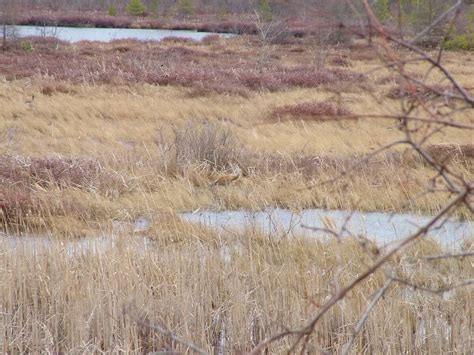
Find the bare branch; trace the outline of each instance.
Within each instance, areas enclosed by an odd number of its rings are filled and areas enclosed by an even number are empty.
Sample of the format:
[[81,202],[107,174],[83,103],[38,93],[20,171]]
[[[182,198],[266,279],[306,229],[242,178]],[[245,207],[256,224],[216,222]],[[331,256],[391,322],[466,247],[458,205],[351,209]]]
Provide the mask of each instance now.
[[474,252],[467,252],[463,253],[449,253],[445,254],[437,255],[422,257],[422,259],[430,261],[442,259],[451,258],[461,258],[474,256]]
[[149,322],[145,322],[139,319],[131,314],[130,309],[133,305],[130,305],[124,309],[124,313],[128,313],[132,318],[134,318],[137,323],[138,324],[143,327],[148,328],[157,332],[186,347],[196,353],[202,355],[209,355],[209,353],[190,342],[179,337],[170,330],[163,327],[155,323]]
[[405,246],[428,232],[433,225],[454,207],[461,203],[464,199],[474,188],[474,183],[473,186],[469,186],[463,191],[455,196],[450,202],[445,205],[443,209],[428,222],[414,233],[402,240],[384,255],[377,260],[374,264],[356,278],[347,286],[343,288],[336,293],[324,304],[316,315],[304,326],[298,330],[288,331],[282,332],[266,339],[259,343],[250,353],[254,355],[259,354],[269,344],[289,335],[297,335],[297,339],[293,348],[307,335],[312,333],[316,325],[323,316],[336,304],[345,297],[347,293],[375,272],[391,258],[395,253],[399,251]]
[[381,298],[385,293],[391,284],[393,280],[390,278],[388,278],[385,283],[380,289],[376,291],[375,295],[372,297],[372,301],[368,304],[365,310],[362,314],[359,320],[354,328],[353,332],[350,337],[346,344],[343,346],[341,354],[344,355],[348,354],[357,336],[368,318],[369,314]]
[[432,58],[425,53],[417,47],[390,34],[384,30],[377,18],[372,11],[367,1],[368,0],[363,0],[364,5],[368,14],[371,18],[375,25],[375,30],[384,38],[386,38],[403,47],[407,48],[423,57],[425,61],[438,68],[443,74],[453,85],[461,94],[464,100],[474,107],[474,99],[467,92],[443,65],[436,60]]
[[410,44],[415,44],[418,40],[428,33],[434,28],[439,25],[442,21],[452,13],[458,10],[462,4],[462,0],[458,0],[456,3],[442,14],[434,21],[411,40]]
[[412,288],[415,290],[418,290],[438,295],[438,296],[443,294],[444,293],[452,290],[458,288],[467,286],[472,285],[474,284],[474,279],[470,279],[460,283],[444,287],[437,289],[433,289],[422,286],[417,285],[410,282],[406,280],[399,278],[393,277],[392,280],[399,283],[403,284]]

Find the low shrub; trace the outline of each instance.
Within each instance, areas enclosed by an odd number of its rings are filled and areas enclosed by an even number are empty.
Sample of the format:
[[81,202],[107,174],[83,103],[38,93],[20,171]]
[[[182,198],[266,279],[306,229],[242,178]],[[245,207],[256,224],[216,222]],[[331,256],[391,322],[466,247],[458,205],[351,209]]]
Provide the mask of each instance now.
[[111,3],[108,8],[108,15],[111,16],[116,16],[117,14],[117,8],[115,4],[113,3]]
[[238,162],[242,151],[242,147],[238,142],[231,130],[218,123],[209,121],[201,123],[195,120],[190,120],[182,127],[174,130],[174,146],[176,161],[176,165],[180,170],[190,165],[204,165],[208,166],[212,169],[219,170],[225,169]]
[[431,100],[442,96],[442,93],[448,93],[451,91],[451,87],[444,85],[438,85],[426,86],[414,85],[406,87],[402,85],[399,85],[392,88],[386,93],[386,97],[393,99],[399,99],[403,98],[418,99]]
[[99,161],[94,159],[82,158],[67,158],[63,157],[45,158],[22,158],[3,154],[0,158],[0,181],[4,185],[11,184],[17,186],[29,186],[36,185],[48,188],[53,186],[58,188],[73,187],[105,192],[109,188],[124,190],[124,181],[114,173],[104,168]]
[[342,56],[335,56],[330,58],[329,63],[335,66],[348,67],[349,67],[352,65],[350,61],[346,57]]
[[166,43],[174,43],[179,44],[179,43],[183,44],[196,42],[193,39],[189,38],[172,36],[167,36],[161,40],[161,42]]
[[58,93],[67,94],[71,94],[75,93],[75,90],[65,84],[61,83],[46,83],[44,84],[43,84],[40,90],[41,93],[46,96],[51,96]]
[[271,117],[281,120],[283,118],[293,118],[318,121],[327,121],[328,119],[332,119],[336,117],[347,116],[352,114],[350,110],[339,104],[328,102],[305,102],[297,104],[278,107],[272,111]]
[[[52,76],[57,80],[84,84],[119,83],[146,83],[154,85],[168,85],[181,86],[195,90],[202,90],[203,94],[216,93],[230,94],[239,93],[246,95],[251,91],[275,91],[295,87],[311,88],[340,83],[363,83],[367,81],[365,76],[347,69],[337,68],[329,68],[319,69],[310,64],[303,66],[291,67],[280,64],[277,56],[270,56],[264,69],[257,67],[258,53],[243,57],[240,52],[229,51],[224,54],[210,52],[198,44],[188,45],[190,40],[172,38],[159,43],[126,40],[113,42],[105,45],[84,41],[69,45],[54,46],[54,42],[47,44],[37,44],[36,40],[30,39],[35,49],[32,53],[27,54],[22,51],[0,53],[0,73],[8,80],[44,75]],[[176,42],[181,44],[175,46],[169,45]]]
[[446,41],[442,44],[443,48],[449,50],[461,50],[474,51],[474,33],[469,33],[471,34],[459,35],[455,36],[452,38]]
[[27,40],[21,42],[21,49],[26,52],[31,52],[33,49],[33,45],[31,41]]
[[200,41],[204,44],[212,44],[220,41],[220,35],[214,34],[210,35],[207,35]]

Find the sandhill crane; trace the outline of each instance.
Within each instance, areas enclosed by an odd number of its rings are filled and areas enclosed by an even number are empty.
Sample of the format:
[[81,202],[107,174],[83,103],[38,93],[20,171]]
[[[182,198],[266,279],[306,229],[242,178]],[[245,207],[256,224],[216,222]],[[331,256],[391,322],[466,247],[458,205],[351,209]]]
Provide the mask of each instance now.
[[232,173],[230,174],[223,175],[218,178],[212,182],[210,183],[210,187],[217,186],[225,186],[236,180],[241,176],[242,172],[239,166],[236,166],[232,165]]

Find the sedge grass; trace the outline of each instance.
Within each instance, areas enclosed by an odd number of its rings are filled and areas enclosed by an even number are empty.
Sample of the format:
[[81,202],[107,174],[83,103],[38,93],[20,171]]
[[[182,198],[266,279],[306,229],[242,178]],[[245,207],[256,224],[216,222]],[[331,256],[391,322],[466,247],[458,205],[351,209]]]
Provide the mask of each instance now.
[[[345,285],[375,258],[355,241],[348,240],[340,245],[335,242],[274,236],[270,238],[254,232],[224,235],[175,224],[168,216],[169,234],[157,233],[153,243],[144,248],[135,242],[139,235],[122,236],[114,247],[70,254],[61,242],[54,242],[45,250],[22,246],[12,249],[3,245],[0,257],[2,318],[2,349],[7,352],[40,352],[47,351],[72,353],[106,351],[142,352],[186,349],[146,327],[146,324],[158,324],[210,351],[215,350],[221,333],[225,331],[225,351],[232,353],[249,350],[265,337],[286,327],[298,327],[330,296],[337,263],[336,254],[340,255],[344,265],[338,281]],[[371,314],[354,346],[356,352],[366,351],[395,353],[415,350],[427,353],[453,351],[464,353],[472,346],[472,299],[470,289],[457,289],[440,296],[423,293],[395,284]],[[315,351],[340,351],[370,294],[383,284],[383,274],[378,271],[324,317],[308,345]],[[472,275],[472,265],[468,259],[413,263],[411,258],[440,253],[437,244],[426,241],[414,245],[402,259],[396,259],[386,267],[402,277],[435,290],[446,283],[453,284]],[[269,350],[275,354],[291,346],[291,338],[273,344]]]

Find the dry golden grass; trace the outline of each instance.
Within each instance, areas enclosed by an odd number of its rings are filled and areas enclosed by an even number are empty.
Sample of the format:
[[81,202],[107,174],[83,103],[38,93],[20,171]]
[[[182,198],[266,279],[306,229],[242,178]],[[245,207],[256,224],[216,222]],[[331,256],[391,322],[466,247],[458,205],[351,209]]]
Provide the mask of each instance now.
[[[445,195],[439,193],[407,201],[407,197],[419,195],[429,184],[428,180],[432,175],[428,167],[409,156],[394,164],[382,157],[374,167],[356,172],[351,176],[328,186],[318,186],[309,191],[305,188],[334,177],[351,163],[351,156],[369,153],[389,142],[402,138],[402,133],[395,128],[397,120],[365,119],[344,121],[326,120],[322,122],[288,117],[282,122],[271,118],[272,112],[278,108],[309,102],[326,102],[344,106],[351,112],[359,114],[398,114],[400,102],[385,98],[393,84],[386,69],[377,69],[381,64],[374,58],[369,60],[352,60],[351,71],[369,73],[367,91],[362,87],[329,85],[313,88],[292,88],[274,92],[260,91],[247,96],[214,94],[196,95],[193,89],[142,84],[124,85],[81,85],[40,77],[0,83],[0,152],[12,155],[40,157],[60,155],[92,157],[124,180],[124,187],[110,189],[99,194],[88,193],[81,187],[63,188],[58,193],[59,199],[76,201],[81,207],[74,217],[87,230],[92,224],[103,223],[115,216],[130,218],[144,213],[151,214],[168,207],[178,210],[189,210],[197,208],[259,208],[270,205],[294,208],[316,207],[372,210],[391,210],[433,213],[444,203]],[[220,175],[197,164],[179,172],[163,151],[173,139],[173,132],[189,124],[191,118],[196,127],[209,122],[230,131],[247,151],[261,153],[260,166],[276,163],[266,154],[279,156],[286,168],[257,169],[254,162],[239,162],[248,172],[234,184],[210,191],[207,184]],[[205,53],[230,51],[258,58],[257,46],[246,38],[221,41],[212,46],[196,43],[179,44],[184,48]],[[272,50],[280,63],[292,67],[314,60],[314,49],[309,43],[304,52],[294,52],[295,45],[273,46]],[[468,147],[472,144],[472,132],[447,127],[427,143],[430,147],[448,145]],[[447,65],[465,87],[473,86],[474,69],[464,63],[470,61],[466,54],[445,53]],[[292,163],[295,154],[323,160],[341,159],[337,166],[323,166],[305,173],[307,167]],[[29,225],[55,229],[58,214],[45,206],[39,216],[30,216]],[[473,176],[472,157],[451,160],[453,167],[468,178]],[[460,122],[473,123],[468,110],[455,116]],[[425,68],[413,65],[409,70],[421,74]],[[41,190],[33,185],[30,189],[41,198]],[[216,59],[203,55],[200,60],[211,61]],[[33,93],[35,97],[33,104],[26,104]],[[347,50],[339,49],[340,55],[346,55]],[[174,49],[174,43],[164,45]],[[431,80],[437,82],[435,73]],[[464,217],[471,218],[465,210]]]
[[[422,194],[431,184],[432,170],[415,154],[401,150],[384,154],[354,170],[351,175],[322,186],[317,183],[334,178],[364,154],[402,137],[394,121],[378,119],[321,122],[288,117],[282,123],[271,119],[272,112],[281,107],[308,102],[328,102],[358,114],[398,114],[400,102],[386,98],[396,83],[386,69],[375,70],[381,64],[373,53],[337,49],[331,53],[330,67],[347,66],[357,73],[369,73],[365,83],[324,85],[316,88],[289,87],[284,90],[251,90],[244,95],[197,91],[193,88],[141,84],[83,84],[40,77],[0,82],[0,222],[7,233],[46,233],[54,236],[47,246],[0,238],[0,312],[1,349],[7,353],[74,353],[119,352],[142,353],[166,350],[187,351],[146,325],[160,325],[212,353],[225,336],[225,353],[245,353],[264,338],[288,327],[300,327],[334,292],[333,280],[338,266],[337,254],[342,258],[339,282],[346,286],[377,258],[355,240],[335,241],[262,235],[256,231],[225,233],[190,225],[177,218],[176,212],[199,209],[258,209],[269,206],[299,209],[311,207],[435,213],[446,203],[447,193]],[[468,353],[472,348],[474,306],[471,288],[461,288],[439,295],[422,292],[394,283],[372,313],[354,345],[354,353]],[[309,353],[340,352],[372,293],[384,284],[384,270],[423,287],[434,289],[468,280],[474,272],[471,258],[426,261],[419,257],[442,253],[438,244],[423,240],[401,253],[352,291],[324,317],[309,341]],[[447,128],[427,141],[427,149],[439,159],[449,158],[450,167],[470,180],[474,176],[472,132]],[[186,50],[199,51],[198,63],[209,63],[232,52],[254,61],[261,57],[258,44],[244,37],[207,44],[179,43]],[[271,46],[270,62],[295,68],[306,62],[317,67],[317,46],[306,44]],[[467,54],[445,53],[447,66],[465,87],[474,87],[472,59]],[[242,168],[242,176],[227,186],[209,187],[209,182],[229,172],[232,163]],[[70,243],[92,235],[106,235],[107,243],[74,252]],[[228,132],[232,138],[214,158],[203,139]],[[139,43],[101,45],[101,50],[129,52],[143,48]],[[145,216],[153,222],[147,232],[135,233],[129,222]],[[272,344],[269,353],[281,353],[291,346],[291,337]],[[468,110],[455,116],[461,123],[474,123]],[[95,52],[92,43],[76,50],[87,56]],[[78,157],[91,159],[92,173],[88,170]],[[424,65],[412,65],[409,70],[421,74]],[[458,215],[470,220],[473,216],[464,208]],[[176,43],[163,43],[164,49],[173,49]],[[34,103],[25,103],[34,94]]]
[[[36,99],[33,107],[29,108],[24,102],[36,88],[25,89],[25,82],[1,83],[0,94],[2,105],[0,131],[10,130],[13,137],[11,144],[14,151],[24,154],[42,155],[58,153],[63,154],[74,154],[101,155],[106,151],[116,152],[129,150],[134,147],[142,149],[153,146],[159,132],[169,130],[171,125],[182,125],[189,119],[220,121],[232,128],[243,143],[254,149],[289,153],[303,149],[316,153],[320,152],[337,154],[368,152],[389,142],[401,138],[401,134],[394,128],[396,121],[377,119],[362,119],[357,122],[293,122],[272,123],[268,118],[276,107],[308,101],[324,101],[332,97],[331,93],[313,89],[298,89],[282,92],[257,94],[249,98],[227,96],[186,97],[186,89],[148,86],[120,87],[77,87],[77,94],[59,94],[51,96],[41,96]],[[343,95],[344,104],[353,112],[360,114],[396,114],[399,109],[397,100],[385,100],[382,105],[366,93]],[[469,131],[446,129],[443,134],[433,137],[433,143],[472,143],[472,137]],[[468,122],[473,119],[467,114],[461,121]]]
[[[211,352],[216,349],[221,332],[225,332],[225,353],[237,353],[249,350],[265,337],[288,326],[297,327],[330,296],[337,262],[335,256],[338,249],[344,266],[339,279],[343,285],[370,264],[374,256],[366,252],[356,241],[348,240],[339,248],[336,242],[323,242],[303,238],[289,239],[279,236],[268,237],[254,233],[218,234],[185,226],[169,217],[166,223],[174,232],[164,235],[159,229],[154,240],[145,247],[140,236],[120,237],[114,246],[74,253],[58,240],[46,247],[18,245],[13,248],[1,240],[0,266],[2,317],[2,349],[6,352],[79,352],[120,351],[138,353],[165,350],[185,351],[185,348],[148,328],[145,324],[157,324]],[[469,289],[459,289],[437,296],[394,284],[373,311],[354,346],[354,352],[397,353],[418,351],[423,353],[468,352],[472,343],[473,300]],[[350,295],[323,318],[310,342],[310,351],[340,351],[365,305],[369,295],[383,284],[383,273],[379,272],[355,289]],[[414,263],[412,258],[439,253],[439,248],[431,242],[420,242],[402,257],[385,267],[402,277],[425,287],[438,288],[446,282],[453,284],[470,277],[474,271],[469,259]],[[270,353],[277,353],[289,347],[291,338],[271,345]]]

